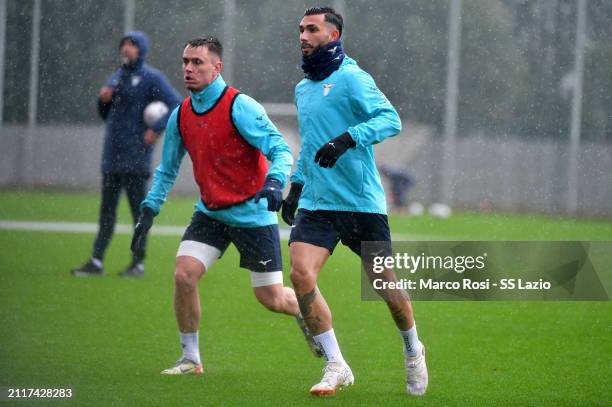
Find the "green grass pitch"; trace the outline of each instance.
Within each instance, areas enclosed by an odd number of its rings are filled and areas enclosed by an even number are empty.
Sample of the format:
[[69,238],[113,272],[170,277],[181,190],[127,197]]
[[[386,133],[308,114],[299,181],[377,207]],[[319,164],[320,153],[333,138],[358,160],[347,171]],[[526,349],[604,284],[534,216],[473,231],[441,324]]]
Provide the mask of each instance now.
[[[359,260],[345,248],[339,248],[323,270],[319,284],[334,314],[334,326],[345,357],[355,373],[356,385],[329,399],[314,399],[307,391],[321,377],[322,362],[312,357],[293,319],[264,310],[252,296],[248,272],[237,267],[238,255],[232,247],[200,283],[202,307],[201,346],[206,374],[196,377],[162,377],[158,372],[173,363],[180,353],[172,303],[174,257],[180,236],[151,236],[144,280],[123,280],[114,275],[129,262],[129,235],[116,234],[107,256],[105,279],[75,279],[68,270],[88,258],[94,235],[84,233],[0,231],[0,387],[71,387],[76,394],[73,401],[47,402],[43,405],[153,406],[208,405],[348,406],[361,405],[610,405],[612,401],[612,302],[418,302],[414,304],[420,336],[427,348],[430,383],[427,394],[420,399],[405,395],[401,341],[383,303],[360,301]],[[460,213],[448,219],[390,217],[393,233],[441,238],[483,240],[612,240],[612,221],[585,221],[528,216],[485,215]],[[96,222],[99,196],[92,194],[0,192],[0,220]],[[192,213],[193,200],[171,196],[156,224],[186,226]],[[121,203],[119,223],[131,223],[126,202]],[[288,271],[288,252],[283,245],[284,265]],[[23,400],[13,405],[29,405]]]

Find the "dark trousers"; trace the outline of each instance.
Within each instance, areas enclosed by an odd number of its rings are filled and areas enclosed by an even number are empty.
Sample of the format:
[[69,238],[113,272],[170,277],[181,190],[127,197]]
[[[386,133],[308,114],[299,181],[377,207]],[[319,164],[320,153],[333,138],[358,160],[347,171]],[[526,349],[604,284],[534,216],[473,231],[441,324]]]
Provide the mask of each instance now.
[[[102,183],[102,198],[99,217],[99,227],[98,234],[94,243],[93,253],[92,257],[102,260],[113,235],[116,221],[116,214],[122,189],[126,191],[133,219],[134,225],[136,223],[140,213],[140,204],[146,196],[147,176],[131,174],[126,174],[104,173]],[[142,261],[145,256],[146,241],[142,246],[142,250],[134,254],[134,261]]]

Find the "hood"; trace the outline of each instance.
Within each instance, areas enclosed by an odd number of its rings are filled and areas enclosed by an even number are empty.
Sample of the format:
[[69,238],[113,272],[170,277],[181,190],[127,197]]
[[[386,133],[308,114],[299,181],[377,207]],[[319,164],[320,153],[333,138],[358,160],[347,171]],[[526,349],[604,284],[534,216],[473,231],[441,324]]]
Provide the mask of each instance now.
[[139,56],[137,61],[135,65],[140,67],[145,61],[148,53],[149,45],[149,39],[147,35],[143,32],[139,31],[132,31],[125,33],[121,39],[120,44],[125,40],[129,39],[135,42],[139,49]]

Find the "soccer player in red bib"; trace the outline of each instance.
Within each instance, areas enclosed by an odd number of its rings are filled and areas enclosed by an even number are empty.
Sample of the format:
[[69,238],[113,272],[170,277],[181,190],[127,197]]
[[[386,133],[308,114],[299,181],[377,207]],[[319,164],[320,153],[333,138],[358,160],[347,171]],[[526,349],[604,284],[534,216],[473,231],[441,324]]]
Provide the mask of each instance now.
[[[258,301],[271,311],[295,316],[315,356],[323,356],[301,317],[294,290],[283,286],[282,265],[276,212],[280,209],[282,201],[282,189],[290,172],[293,161],[290,149],[260,104],[250,97],[227,85],[220,74],[222,69],[222,44],[215,37],[199,37],[187,42],[183,52],[183,76],[189,95],[171,114],[168,121],[161,162],[155,173],[151,189],[141,205],[142,213],[134,232],[132,251],[138,250],[175,181],[184,155],[188,153],[193,164],[193,173],[201,193],[191,222],[184,233],[176,258],[174,305],[183,353],[175,364],[161,373],[167,375],[200,374],[202,369],[198,340],[201,309],[199,301],[198,282],[232,242],[240,252],[240,267],[250,270],[253,290]],[[267,160],[273,164],[268,169]]]

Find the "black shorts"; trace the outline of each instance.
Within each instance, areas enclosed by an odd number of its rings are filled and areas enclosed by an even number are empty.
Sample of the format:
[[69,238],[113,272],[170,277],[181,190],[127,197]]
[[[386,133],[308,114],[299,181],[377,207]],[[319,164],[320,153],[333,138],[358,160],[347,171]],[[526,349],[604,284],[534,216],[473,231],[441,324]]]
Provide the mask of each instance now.
[[231,242],[235,245],[240,254],[240,267],[259,272],[269,272],[282,271],[282,261],[278,228],[277,224],[260,227],[244,228],[232,227],[214,219],[199,211],[196,211],[182,238],[182,241],[189,240],[198,242],[215,247],[224,253]]
[[332,253],[338,242],[340,241],[358,255],[363,258],[361,251],[361,242],[379,242],[376,246],[381,251],[375,254],[386,256],[391,255],[391,241],[387,215],[372,213],[319,210],[313,211],[299,209],[290,233],[289,245],[293,242],[302,242],[325,248]]

